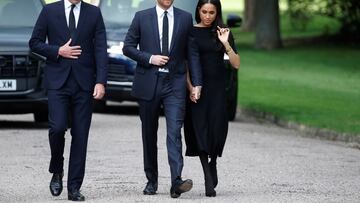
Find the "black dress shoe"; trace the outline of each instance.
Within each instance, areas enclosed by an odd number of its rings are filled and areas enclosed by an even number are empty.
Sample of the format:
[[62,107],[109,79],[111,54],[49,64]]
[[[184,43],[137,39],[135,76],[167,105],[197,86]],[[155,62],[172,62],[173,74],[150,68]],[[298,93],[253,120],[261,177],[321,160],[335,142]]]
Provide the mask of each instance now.
[[170,191],[170,195],[172,198],[176,198],[180,197],[182,193],[190,191],[192,188],[193,184],[192,180],[189,179],[185,180],[181,180],[179,177],[175,182],[173,186],[171,187]]
[[157,190],[158,185],[156,181],[156,183],[150,182],[149,181],[143,191],[143,194],[146,195],[155,195]]
[[72,191],[68,191],[68,200],[75,201],[85,201],[85,197],[81,194],[79,190],[74,190]]
[[51,180],[49,187],[50,187],[50,191],[53,196],[59,196],[61,193],[63,189],[63,184],[62,180],[63,176],[63,173],[54,173]]

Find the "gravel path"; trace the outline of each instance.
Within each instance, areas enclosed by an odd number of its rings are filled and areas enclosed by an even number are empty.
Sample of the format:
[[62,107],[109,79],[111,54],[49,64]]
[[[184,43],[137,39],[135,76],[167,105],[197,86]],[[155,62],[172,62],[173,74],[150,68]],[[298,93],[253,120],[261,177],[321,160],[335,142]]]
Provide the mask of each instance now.
[[[146,181],[143,171],[140,119],[135,115],[94,114],[89,141],[85,181],[81,190],[89,202],[360,202],[360,151],[340,143],[301,137],[297,132],[268,125],[262,125],[237,121],[230,123],[227,143],[222,157],[218,160],[219,182],[217,189],[217,197],[213,198],[205,197],[204,192],[202,169],[198,158],[185,157],[184,178],[193,178],[194,186],[190,192],[184,194],[178,199],[171,199],[169,195],[170,183],[170,173],[167,161],[165,141],[165,123],[164,118],[160,118],[159,142],[159,185],[158,194],[153,196],[143,196],[142,191]],[[50,194],[48,186],[51,176],[47,171],[50,153],[46,126],[32,124],[32,115],[0,115],[0,202],[67,202],[66,187],[60,197],[54,198]],[[71,136],[67,132],[65,161],[67,170],[68,155]]]

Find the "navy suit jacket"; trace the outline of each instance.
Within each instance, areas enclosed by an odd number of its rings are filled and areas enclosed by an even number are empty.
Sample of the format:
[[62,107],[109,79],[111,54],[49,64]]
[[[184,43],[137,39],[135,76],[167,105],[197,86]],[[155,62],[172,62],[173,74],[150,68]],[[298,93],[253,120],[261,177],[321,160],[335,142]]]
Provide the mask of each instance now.
[[[157,80],[159,67],[149,63],[151,55],[161,55],[161,53],[157,15],[155,6],[153,7],[136,13],[125,39],[123,51],[125,55],[138,62],[137,64],[132,92],[132,95],[137,98],[145,100],[151,100],[154,96]],[[199,61],[199,55],[195,48],[192,45],[190,37],[190,33],[193,26],[191,14],[179,9],[174,8],[174,28],[169,53],[170,60],[166,66],[169,70],[169,74],[172,86],[172,90],[175,96],[179,98],[185,98],[186,94],[186,77],[187,67],[190,69],[192,83],[196,86],[201,86],[201,69]],[[189,63],[193,65],[187,66],[186,62],[187,58]],[[139,49],[136,48],[139,44]]]
[[44,70],[45,77],[44,84],[47,89],[60,89],[66,81],[71,70],[82,90],[89,91],[93,90],[95,83],[101,83],[105,85],[107,81],[107,55],[106,32],[102,16],[99,8],[84,2],[81,3],[80,14],[75,36],[72,40],[71,46],[80,45],[82,52],[78,59],[67,59],[58,55],[58,49],[70,39],[70,32],[66,20],[64,2],[63,0],[45,6],[42,10],[33,31],[32,36],[29,42],[30,49],[34,52],[46,57],[46,66]]

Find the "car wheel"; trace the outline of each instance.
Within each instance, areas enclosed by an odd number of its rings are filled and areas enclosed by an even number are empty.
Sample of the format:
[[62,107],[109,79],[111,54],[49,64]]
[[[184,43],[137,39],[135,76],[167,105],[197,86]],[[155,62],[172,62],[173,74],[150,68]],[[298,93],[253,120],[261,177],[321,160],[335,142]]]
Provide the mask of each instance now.
[[35,122],[41,123],[46,122],[48,122],[48,112],[46,111],[38,111],[40,112],[35,112],[34,114],[34,118]]

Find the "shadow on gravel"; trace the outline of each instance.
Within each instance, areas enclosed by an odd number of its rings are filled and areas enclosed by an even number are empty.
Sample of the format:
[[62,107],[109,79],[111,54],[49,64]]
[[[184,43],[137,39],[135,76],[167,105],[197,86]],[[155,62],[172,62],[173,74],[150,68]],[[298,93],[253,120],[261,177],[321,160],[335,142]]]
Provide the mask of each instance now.
[[[112,103],[109,105],[107,105],[102,108],[98,109],[94,109],[94,113],[118,115],[133,116],[138,116],[139,114],[139,109],[137,103],[133,102],[129,102],[127,103]],[[3,129],[45,129],[49,128],[47,122],[39,123],[40,122],[35,122],[31,117],[30,121],[28,117],[26,117],[25,120],[20,120],[17,116],[17,120],[11,121],[13,120],[6,119],[0,120],[0,130]],[[69,127],[70,125],[71,121],[70,123],[69,121]]]
[[[134,103],[130,103],[132,104],[128,104],[122,105],[124,104],[116,105],[108,105],[103,108],[100,110],[94,110],[94,113],[118,115],[133,116],[138,116],[139,112],[138,104]],[[0,130],[5,129],[48,129],[48,125],[46,121],[42,123],[36,122],[31,119],[32,120],[20,120],[22,121],[17,120],[11,121],[13,120],[0,120]],[[70,125],[71,121],[70,123],[69,121],[69,127]]]
[[46,123],[37,123],[33,121],[0,121],[0,129],[46,129],[48,128],[48,124]]

